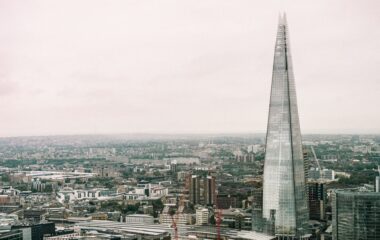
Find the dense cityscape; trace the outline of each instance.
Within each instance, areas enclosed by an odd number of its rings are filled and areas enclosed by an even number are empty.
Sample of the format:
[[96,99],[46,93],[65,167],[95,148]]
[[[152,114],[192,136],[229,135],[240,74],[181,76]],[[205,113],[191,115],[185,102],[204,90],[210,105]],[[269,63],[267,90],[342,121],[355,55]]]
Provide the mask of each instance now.
[[267,126],[261,133],[211,134],[94,134],[0,137],[0,240],[89,240],[93,239],[128,240],[210,240],[380,240],[380,134],[302,134],[298,107],[287,17],[282,12],[279,17],[276,34]]
[[[206,238],[216,237],[219,233],[223,239],[256,239],[249,235],[252,227],[252,217],[258,203],[255,194],[260,193],[264,161],[265,134],[255,135],[190,135],[156,136],[152,135],[108,136],[71,136],[3,138],[0,143],[1,155],[1,228],[20,229],[30,234],[49,235],[46,239],[65,239],[64,236],[92,236],[98,239],[107,239],[106,236],[123,236],[123,239],[133,239],[139,236],[145,239],[157,239],[172,236],[177,232],[178,237],[210,235]],[[315,237],[324,235],[324,239],[331,239],[334,211],[331,192],[336,189],[355,188],[362,192],[373,192],[380,162],[380,135],[303,135],[303,141],[305,161],[308,165],[309,223]],[[105,231],[93,232],[101,228]]]

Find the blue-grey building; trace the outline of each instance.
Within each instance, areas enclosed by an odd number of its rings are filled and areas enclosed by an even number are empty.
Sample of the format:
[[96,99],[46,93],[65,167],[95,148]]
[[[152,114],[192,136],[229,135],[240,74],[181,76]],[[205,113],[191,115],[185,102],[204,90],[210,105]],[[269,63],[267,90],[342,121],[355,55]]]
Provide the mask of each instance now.
[[332,195],[332,232],[333,240],[376,240],[380,239],[380,192],[364,192],[359,189],[344,189],[342,190],[335,190]]

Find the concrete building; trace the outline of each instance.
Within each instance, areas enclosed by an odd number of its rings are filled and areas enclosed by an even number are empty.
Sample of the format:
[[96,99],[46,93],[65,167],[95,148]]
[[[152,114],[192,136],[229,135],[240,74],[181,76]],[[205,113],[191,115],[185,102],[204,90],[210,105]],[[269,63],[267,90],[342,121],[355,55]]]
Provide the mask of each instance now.
[[[87,222],[83,222],[76,224],[74,228],[78,231],[83,232],[90,232],[97,231],[100,229],[110,234],[116,234],[121,235],[122,239],[136,239],[159,240],[170,240],[171,232],[172,230],[169,225],[165,227],[161,225],[136,224],[129,224],[117,222],[107,221],[89,221]],[[94,239],[100,239],[98,238],[91,238]]]
[[[184,206],[180,206],[176,210],[174,206],[165,206],[162,212],[159,216],[159,220],[161,224],[169,224],[171,225],[173,223],[173,219],[175,221],[177,225],[185,225],[194,224],[193,218],[193,214],[187,213],[184,212]],[[175,214],[171,214],[174,209]]]
[[239,163],[253,163],[255,160],[255,155],[253,152],[245,153],[241,152],[243,151],[238,151],[234,153],[235,157],[235,161]]
[[190,175],[190,187],[189,192],[190,198],[190,202],[195,205],[200,204],[200,177],[196,175],[192,175],[191,177]]
[[126,215],[124,219],[124,222],[129,223],[139,223],[148,224],[152,224],[154,223],[154,219],[153,216],[148,215],[144,214],[132,214],[130,215]]
[[218,192],[217,199],[217,205],[219,209],[223,209],[236,208],[238,204],[238,201],[236,196],[235,195],[225,194],[219,194]]
[[118,177],[121,175],[120,170],[119,168],[115,168],[114,166],[102,165],[98,165],[93,168],[93,173],[100,177]]
[[90,189],[76,190],[67,187],[62,189],[57,193],[56,194],[56,200],[62,204],[67,203],[71,203],[78,200],[88,200],[92,199],[103,200],[107,200],[115,198],[122,198],[122,195],[120,195],[116,194],[116,191],[110,191],[109,189],[97,188]]
[[217,196],[216,189],[216,180],[215,176],[206,176],[206,177],[204,180],[204,189],[203,191],[204,195],[204,199],[205,205],[210,206],[212,206],[216,204],[216,194]]
[[196,210],[196,224],[199,225],[204,225],[208,224],[209,220],[209,210],[206,208],[199,208],[197,209]]
[[261,188],[254,188],[252,192],[253,197],[252,204],[252,230],[255,231],[262,232],[264,231],[264,227],[262,215],[263,199],[263,189]]
[[0,232],[0,240],[23,240],[23,238],[22,231],[18,230],[11,230],[13,231],[8,231]]
[[36,208],[38,209],[27,209],[23,210],[23,215],[24,219],[27,219],[36,222],[38,222],[44,218],[44,215],[46,215],[46,210],[41,208]]
[[12,230],[21,230],[23,234],[23,239],[26,240],[40,240],[45,238],[43,237],[54,236],[55,234],[55,223],[47,222],[42,222],[40,223],[32,224],[20,225],[16,225],[12,226]]
[[186,178],[189,174],[188,172],[184,171],[179,171],[181,172],[177,172],[177,181],[180,181],[181,182],[186,180]]
[[245,211],[241,209],[239,209],[229,208],[231,209],[223,210],[222,219],[222,223],[223,225],[227,225],[229,228],[233,228],[241,230],[252,230],[252,214]]
[[315,182],[310,182],[308,183],[309,205],[309,215],[311,220],[324,220],[325,218],[325,209],[327,201],[327,194],[325,186],[323,183]]
[[322,169],[322,170],[318,168],[311,168],[309,171],[309,179],[316,180],[320,179],[323,180],[330,181],[334,181],[335,179],[335,171],[330,169]]

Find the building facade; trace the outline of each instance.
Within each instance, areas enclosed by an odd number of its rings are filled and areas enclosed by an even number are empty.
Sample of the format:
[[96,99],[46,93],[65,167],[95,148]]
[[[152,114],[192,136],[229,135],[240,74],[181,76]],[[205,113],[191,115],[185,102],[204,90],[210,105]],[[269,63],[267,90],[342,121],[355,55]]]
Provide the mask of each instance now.
[[332,229],[333,240],[371,240],[380,239],[380,193],[376,192],[362,192],[355,189],[350,190],[335,190],[332,195]]
[[326,188],[324,184],[319,182],[310,182],[308,183],[309,205],[309,213],[310,219],[315,220],[324,220],[325,218],[325,209],[327,201],[327,195]]
[[125,222],[128,223],[137,223],[150,224],[154,224],[154,217],[150,215],[142,214],[132,214],[130,215],[126,215],[125,218]]
[[290,52],[288,27],[285,14],[279,20],[275,49],[269,112],[266,141],[266,149],[264,169],[263,190],[263,219],[274,226],[272,234],[275,234],[280,237],[298,239],[304,238],[308,233],[308,207],[305,180],[305,170],[300,128],[296,96],[295,82],[293,73],[292,58]]
[[196,175],[191,175],[190,180],[190,189],[189,194],[190,198],[190,202],[195,205],[200,204],[200,177]]
[[199,225],[207,225],[209,221],[209,210],[206,208],[200,208],[196,209],[196,224]]
[[215,176],[207,176],[204,181],[204,197],[205,205],[210,206],[212,206],[216,204],[216,180]]

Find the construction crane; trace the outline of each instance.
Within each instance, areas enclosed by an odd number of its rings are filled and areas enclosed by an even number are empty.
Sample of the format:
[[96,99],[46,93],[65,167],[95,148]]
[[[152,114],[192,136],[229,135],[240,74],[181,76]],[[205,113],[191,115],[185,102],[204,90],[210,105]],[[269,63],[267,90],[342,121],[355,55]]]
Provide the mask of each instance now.
[[[217,240],[221,240],[221,226],[223,213],[221,208],[220,207],[218,203],[217,197],[216,197],[215,206],[215,215],[217,235]],[[216,196],[217,196],[219,192],[217,189],[216,194]]]
[[172,227],[174,231],[174,240],[178,240],[178,227],[177,225],[179,217],[179,214],[182,214],[184,210],[184,196],[182,193],[180,197],[179,196],[179,200],[177,199],[178,204],[177,205],[177,211],[173,212],[173,211],[169,213],[171,217],[172,223]]
[[314,159],[317,164],[320,174],[320,178],[322,178],[323,174],[323,172],[318,159],[315,152],[313,145],[311,145],[311,149]]
[[215,213],[216,215],[216,222],[217,236],[217,240],[221,240],[221,228],[222,218],[223,212],[222,214],[222,209],[219,209],[218,206]]
[[174,232],[174,239],[177,240],[178,240],[178,228],[177,226],[178,216],[176,212],[175,214],[171,215],[172,222],[172,226],[171,227],[173,228]]
[[172,226],[171,227],[173,228],[174,232],[174,239],[177,240],[178,240],[178,229],[177,224],[179,217],[179,209],[177,209],[177,211],[172,210],[172,211],[169,212],[169,213],[171,217],[172,222]]

